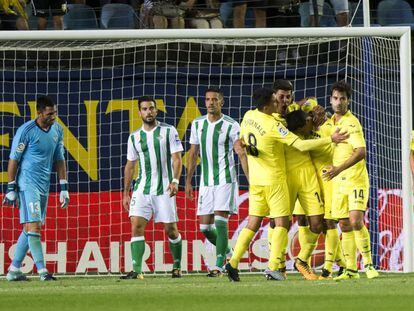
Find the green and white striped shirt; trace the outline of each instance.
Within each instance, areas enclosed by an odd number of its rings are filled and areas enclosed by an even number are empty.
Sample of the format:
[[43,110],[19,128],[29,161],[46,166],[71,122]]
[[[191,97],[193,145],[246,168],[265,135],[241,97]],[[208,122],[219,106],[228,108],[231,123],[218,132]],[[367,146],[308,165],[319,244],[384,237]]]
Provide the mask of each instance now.
[[173,126],[163,123],[158,123],[156,127],[150,131],[145,131],[142,127],[131,134],[128,139],[127,158],[130,162],[138,160],[139,164],[139,173],[134,187],[134,191],[139,191],[144,194],[159,195],[166,193],[167,188],[173,178],[172,161],[171,154],[183,151],[183,147],[179,138],[177,131]]
[[240,128],[239,124],[229,116],[223,115],[220,119],[215,122],[210,122],[206,115],[195,119],[192,123],[191,129],[190,144],[200,145],[201,169],[201,179],[200,186],[206,186],[223,185],[229,183],[237,182],[236,174],[233,150],[233,143],[239,138]]

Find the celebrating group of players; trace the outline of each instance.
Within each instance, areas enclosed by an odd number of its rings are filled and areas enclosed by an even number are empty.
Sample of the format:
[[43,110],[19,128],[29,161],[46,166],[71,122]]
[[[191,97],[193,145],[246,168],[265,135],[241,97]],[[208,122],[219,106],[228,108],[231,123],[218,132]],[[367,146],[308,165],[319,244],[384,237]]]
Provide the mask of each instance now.
[[[209,241],[216,246],[216,265],[209,269],[208,277],[218,277],[226,272],[230,281],[239,281],[238,264],[265,217],[269,218],[269,238],[270,256],[265,276],[270,280],[286,280],[285,260],[289,226],[293,215],[298,216],[300,251],[295,261],[295,268],[308,280],[331,279],[335,260],[341,268],[336,279],[359,279],[357,267],[357,248],[362,255],[367,278],[379,276],[372,264],[369,233],[363,221],[368,199],[369,182],[365,161],[366,148],[361,125],[349,109],[351,88],[345,81],[336,82],[332,87],[331,102],[334,113],[329,119],[325,111],[313,98],[293,103],[293,87],[289,81],[281,79],[275,81],[272,89],[262,88],[255,90],[252,101],[256,108],[245,113],[241,125],[221,112],[224,102],[223,92],[213,87],[204,92],[207,114],[192,121],[185,189],[186,197],[193,199],[192,178],[200,155],[201,174],[197,208],[200,224],[200,230]],[[144,97],[139,99],[139,113],[144,125],[129,136],[124,181],[123,206],[129,213],[131,224],[131,251],[133,270],[120,279],[143,279],[142,264],[145,247],[144,233],[146,225],[151,218],[164,224],[174,262],[172,278],[181,278],[182,239],[177,227],[176,196],[181,172],[183,147],[176,130],[173,126],[157,121],[157,108],[154,98]],[[52,164],[56,163],[61,186],[62,208],[69,204],[62,140],[62,128],[55,122],[56,106],[47,96],[37,100],[38,117],[20,127],[13,140],[8,170],[9,184],[3,203],[14,204],[19,196],[20,222],[25,225],[18,240],[15,254],[7,275],[9,281],[28,280],[19,268],[29,248],[42,280],[56,280],[45,268],[40,236],[40,229],[45,217]],[[249,183],[249,216],[247,225],[240,233],[233,251],[228,246],[228,218],[237,212],[236,198],[238,191],[237,177],[233,150],[237,153],[240,163]],[[325,263],[320,276],[316,276],[308,262],[321,233],[325,233]],[[130,190],[137,161],[139,165],[139,172],[131,197]],[[338,221],[342,232],[342,248],[337,227]]]
[[[268,280],[286,280],[285,257],[290,223],[292,214],[299,216],[299,240],[301,249],[295,261],[294,267],[308,280],[325,279],[332,279],[332,267],[335,260],[343,267],[335,280],[355,279],[359,278],[357,267],[357,248],[362,255],[367,277],[374,278],[379,275],[372,265],[369,233],[364,223],[364,213],[367,207],[369,182],[365,161],[366,148],[362,128],[358,120],[349,109],[351,89],[347,82],[341,81],[333,84],[330,98],[334,114],[331,118],[327,118],[325,111],[312,100],[303,100],[301,104],[291,104],[293,87],[288,80],[276,80],[272,89],[261,88],[254,92],[253,99],[257,109],[249,111],[245,114],[241,126],[240,139],[235,146],[239,154],[245,147],[248,157],[249,185],[249,218],[247,226],[241,231],[234,249],[233,255],[225,268],[230,280],[239,282],[238,263],[259,227],[264,216],[270,218],[269,240],[270,250],[268,269],[264,272]],[[317,243],[319,235],[325,231],[325,263],[319,278],[309,266],[308,261]],[[342,250],[337,227],[338,221],[342,232]]]

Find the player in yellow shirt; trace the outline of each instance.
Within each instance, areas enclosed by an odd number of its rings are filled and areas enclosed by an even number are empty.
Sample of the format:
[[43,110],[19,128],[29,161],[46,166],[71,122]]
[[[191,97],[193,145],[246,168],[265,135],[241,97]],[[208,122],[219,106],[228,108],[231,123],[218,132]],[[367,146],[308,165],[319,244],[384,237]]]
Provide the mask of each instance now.
[[[340,243],[339,234],[337,227],[337,220],[332,217],[331,209],[332,201],[332,181],[324,180],[323,173],[327,167],[332,165],[332,146],[328,145],[318,150],[311,150],[310,154],[317,173],[317,176],[321,190],[321,196],[324,206],[325,256],[324,266],[319,279],[332,279],[332,273],[333,263],[336,262],[339,267],[338,275],[343,273],[345,266],[345,261]],[[318,105],[317,100],[313,98],[309,98],[300,105],[304,111],[308,111],[313,117],[313,129],[311,133],[308,137],[316,139],[323,137],[327,137],[331,135],[333,124],[331,119],[326,117],[326,113],[324,108]],[[301,230],[306,233],[307,230]]]
[[[285,146],[286,169],[287,175],[287,183],[289,190],[290,209],[294,215],[303,215],[302,217],[308,225],[299,227],[299,240],[301,248],[294,264],[295,269],[299,271],[306,280],[318,280],[317,276],[308,264],[311,255],[317,244],[319,236],[323,229],[323,221],[324,209],[319,184],[316,176],[316,172],[309,152],[302,152],[290,146]],[[299,108],[292,111],[286,115],[287,126],[289,130],[303,139],[310,134],[313,128],[312,117]],[[307,233],[303,232],[306,227]],[[320,148],[325,149],[327,145]]]
[[345,142],[333,145],[333,165],[328,168],[324,175],[327,180],[333,180],[332,189],[332,217],[339,219],[339,224],[342,231],[342,245],[344,254],[346,261],[346,271],[341,275],[335,278],[335,280],[358,279],[359,275],[357,269],[357,247],[360,252],[364,261],[365,271],[368,278],[375,278],[379,276],[372,263],[370,240],[369,232],[364,223],[364,216],[367,206],[369,191],[369,179],[365,161],[366,153],[366,145],[361,124],[349,109],[351,92],[352,92],[350,85],[344,81],[334,82],[332,88],[331,99],[331,103],[334,114],[331,119],[334,125],[333,130],[341,129],[341,131],[346,130],[350,136]]
[[286,249],[288,238],[287,234],[290,223],[289,218],[291,214],[286,179],[284,149],[283,145],[290,145],[300,150],[305,151],[331,143],[332,141],[339,142],[345,139],[347,135],[336,132],[329,138],[304,141],[289,131],[283,124],[284,120],[281,115],[284,115],[291,96],[292,90],[279,89],[276,93],[271,89],[261,88],[254,92],[253,99],[258,109],[247,111],[242,122],[240,135],[245,144],[248,155],[249,177],[249,217],[247,226],[241,231],[234,249],[234,253],[226,267],[230,281],[239,281],[238,266],[240,259],[248,248],[250,242],[259,228],[264,217],[274,218],[276,226],[273,233],[271,251],[269,261],[269,268],[265,273],[268,279],[279,280],[285,280],[284,275],[279,272],[278,268]]

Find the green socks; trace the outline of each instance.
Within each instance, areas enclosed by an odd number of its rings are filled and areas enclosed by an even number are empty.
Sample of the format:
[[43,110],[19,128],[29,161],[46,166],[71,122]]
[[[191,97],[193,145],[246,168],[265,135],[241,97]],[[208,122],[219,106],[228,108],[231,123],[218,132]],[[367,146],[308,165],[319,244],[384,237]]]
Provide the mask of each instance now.
[[173,264],[173,269],[179,269],[181,268],[182,248],[182,241],[180,233],[179,236],[175,239],[169,239],[170,250],[172,254],[174,263]]
[[131,245],[131,253],[132,257],[133,271],[139,273],[143,272],[142,271],[142,259],[144,254],[145,248],[145,240],[144,236],[140,236],[142,237],[132,237],[130,247]]
[[216,266],[221,268],[224,264],[226,256],[226,254],[228,250],[228,219],[224,217],[219,216],[215,216],[215,225],[217,234],[216,243]]

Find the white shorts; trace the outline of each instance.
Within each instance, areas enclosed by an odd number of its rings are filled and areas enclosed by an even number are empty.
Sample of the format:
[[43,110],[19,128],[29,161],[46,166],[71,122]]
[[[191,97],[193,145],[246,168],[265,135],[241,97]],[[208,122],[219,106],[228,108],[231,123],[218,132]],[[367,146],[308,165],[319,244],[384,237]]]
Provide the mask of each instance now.
[[205,215],[212,215],[216,211],[222,211],[229,212],[229,214],[237,214],[238,210],[237,202],[238,194],[238,187],[237,183],[231,183],[227,184],[214,186],[201,186],[199,190],[198,201],[198,207],[197,214],[198,216]]
[[175,196],[170,198],[169,194],[155,195],[145,195],[136,191],[135,191],[132,196],[130,204],[129,216],[135,216],[142,217],[149,221],[153,217],[155,223],[174,223],[178,221],[178,218],[176,208],[176,200]]

